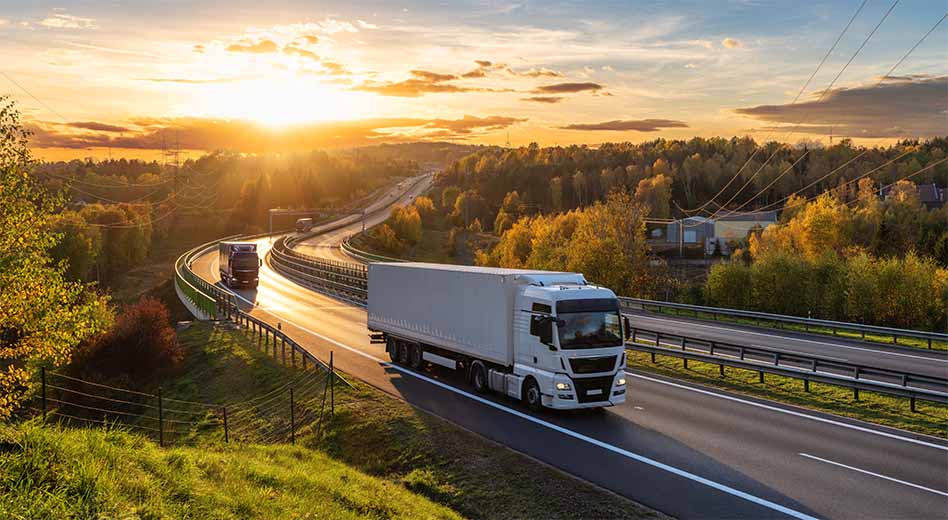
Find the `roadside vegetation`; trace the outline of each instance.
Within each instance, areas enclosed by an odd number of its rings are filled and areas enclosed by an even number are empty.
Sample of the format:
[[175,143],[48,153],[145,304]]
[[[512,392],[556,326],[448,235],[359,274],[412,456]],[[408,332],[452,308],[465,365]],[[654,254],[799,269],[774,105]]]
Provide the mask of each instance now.
[[942,438],[948,438],[948,405],[918,400],[916,404],[916,412],[911,412],[909,399],[872,393],[864,390],[859,392],[859,401],[855,400],[851,389],[811,382],[809,393],[804,392],[804,384],[802,380],[769,374],[765,374],[765,382],[760,384],[757,371],[726,367],[725,376],[720,376],[718,364],[689,361],[686,370],[681,359],[658,355],[653,365],[648,353],[628,351],[627,362],[630,369],[671,377],[758,398],[780,402],[822,412],[828,413]]
[[[38,420],[9,423],[0,428],[0,517],[49,518],[70,516],[211,517],[273,518],[308,517],[515,518],[519,517],[570,518],[579,516],[605,518],[662,518],[659,514],[481,438],[357,381],[354,390],[337,384],[335,415],[319,430],[302,425],[295,446],[274,438],[225,443],[219,428],[183,438],[175,447],[160,449],[154,441],[120,428],[73,428],[39,424]],[[229,402],[245,400],[285,381],[294,371],[278,364],[241,332],[222,326],[197,322],[177,335],[184,356],[177,374],[160,380],[167,396],[198,401]]]

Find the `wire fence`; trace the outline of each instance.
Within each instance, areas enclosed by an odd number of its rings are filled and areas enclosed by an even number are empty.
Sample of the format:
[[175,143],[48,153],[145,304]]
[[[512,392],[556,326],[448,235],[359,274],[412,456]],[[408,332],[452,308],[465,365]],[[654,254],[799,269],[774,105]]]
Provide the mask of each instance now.
[[337,379],[344,382],[335,371],[332,353],[329,364],[310,363],[288,372],[290,376],[272,387],[244,400],[218,403],[183,399],[164,395],[161,388],[152,393],[105,384],[41,368],[36,396],[23,411],[46,422],[75,427],[89,427],[125,430],[142,434],[165,446],[188,444],[210,435],[216,436],[225,442],[260,443],[294,443],[299,436],[314,433],[321,436],[323,421],[335,415],[335,388]]

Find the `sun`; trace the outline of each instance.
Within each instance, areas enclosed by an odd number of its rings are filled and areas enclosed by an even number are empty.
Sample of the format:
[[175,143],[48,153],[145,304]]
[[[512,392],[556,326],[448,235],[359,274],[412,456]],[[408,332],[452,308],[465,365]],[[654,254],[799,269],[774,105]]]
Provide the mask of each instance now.
[[191,102],[185,110],[204,114],[209,117],[250,120],[271,127],[278,128],[309,122],[346,120],[364,117],[372,107],[360,96],[356,96],[335,86],[287,75],[268,79],[242,81],[223,85],[213,85]]

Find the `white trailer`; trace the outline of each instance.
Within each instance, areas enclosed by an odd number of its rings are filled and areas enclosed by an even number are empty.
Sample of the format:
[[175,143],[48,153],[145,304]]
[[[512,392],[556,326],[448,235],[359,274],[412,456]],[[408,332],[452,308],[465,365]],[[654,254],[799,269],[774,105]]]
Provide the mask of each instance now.
[[534,409],[545,407],[562,409],[611,406],[625,401],[625,355],[618,301],[612,290],[588,284],[581,274],[573,273],[416,263],[371,263],[368,268],[368,301],[367,324],[375,340],[383,341],[393,361],[418,369],[427,362],[463,371],[477,391],[495,390],[521,400]]

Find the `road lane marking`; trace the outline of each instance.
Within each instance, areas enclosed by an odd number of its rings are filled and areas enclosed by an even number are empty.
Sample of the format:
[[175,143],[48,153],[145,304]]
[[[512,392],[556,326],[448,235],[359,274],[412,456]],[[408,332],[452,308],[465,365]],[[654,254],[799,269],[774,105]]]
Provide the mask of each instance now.
[[671,386],[748,405],[812,420],[859,431],[869,433],[941,450],[948,451],[948,445],[941,445],[869,428],[837,421],[831,419],[810,415],[796,411],[747,400],[681,384],[650,377],[626,370],[626,374],[633,377]]
[[[711,488],[798,519],[816,520],[816,518],[801,512],[683,470],[632,452],[586,435],[546,421],[462,390],[432,378],[375,357],[359,349],[352,347],[279,316],[273,315],[285,322],[311,334],[316,337],[356,354],[379,363],[383,366],[414,377],[485,405],[584,442],[607,450],[625,457],[665,471]],[[248,303],[254,303],[231,291],[238,298]]]
[[[691,326],[714,329],[720,331],[724,330],[742,334],[749,334],[767,337],[776,338],[783,340],[804,342],[833,347],[877,353],[887,355],[899,356],[948,363],[948,359],[944,359],[893,352],[880,349],[874,349],[851,346],[835,343],[831,343],[788,336],[783,336],[739,329],[728,327],[716,326],[694,323],[688,323]],[[644,319],[660,321],[676,321],[667,319],[648,316],[636,315],[636,319]]]
[[869,471],[819,457],[804,453],[799,453],[800,456],[847,469],[879,478],[885,480],[895,482],[907,486],[936,494],[943,496],[948,497],[948,492],[945,492],[933,489],[909,482]]
[[[849,360],[842,358],[827,356],[820,354],[816,354],[796,351],[784,349],[781,348],[779,352],[781,353],[794,354],[809,357],[813,357],[815,356],[821,359],[827,359],[835,361],[844,362],[849,362]],[[752,345],[752,347],[761,348],[761,349],[770,350],[773,348],[771,347],[759,345]]]

